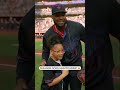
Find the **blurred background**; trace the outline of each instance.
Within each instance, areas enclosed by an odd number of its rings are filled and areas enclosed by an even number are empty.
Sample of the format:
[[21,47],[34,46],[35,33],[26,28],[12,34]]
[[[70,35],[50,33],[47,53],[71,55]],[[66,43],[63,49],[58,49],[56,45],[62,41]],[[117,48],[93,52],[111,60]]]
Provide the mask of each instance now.
[[14,90],[15,86],[16,72],[16,57],[18,49],[18,31],[20,23],[25,14],[27,13],[34,4],[34,0],[0,0],[0,90]]

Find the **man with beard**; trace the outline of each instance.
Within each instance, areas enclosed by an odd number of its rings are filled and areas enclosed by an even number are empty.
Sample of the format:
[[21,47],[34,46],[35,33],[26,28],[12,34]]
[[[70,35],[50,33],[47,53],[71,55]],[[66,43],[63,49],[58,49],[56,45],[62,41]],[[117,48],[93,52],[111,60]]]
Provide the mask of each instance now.
[[[45,65],[50,53],[50,50],[47,44],[49,37],[53,35],[57,35],[56,34],[61,36],[63,40],[64,50],[65,48],[65,53],[62,61],[61,61],[63,66],[81,66],[82,68],[82,60],[81,55],[82,57],[82,51],[81,44],[80,40],[84,41],[85,37],[85,31],[83,25],[77,22],[67,20],[65,15],[66,13],[64,5],[60,4],[55,4],[57,5],[52,6],[52,18],[54,22],[54,25],[50,27],[46,33],[44,34],[43,41],[43,48],[42,57],[42,61],[41,65]],[[64,90],[68,90],[68,86],[70,83],[70,89],[73,90],[81,90],[81,83],[77,77],[77,75],[78,71],[76,70],[72,71],[69,71],[69,74],[64,80],[65,85]]]

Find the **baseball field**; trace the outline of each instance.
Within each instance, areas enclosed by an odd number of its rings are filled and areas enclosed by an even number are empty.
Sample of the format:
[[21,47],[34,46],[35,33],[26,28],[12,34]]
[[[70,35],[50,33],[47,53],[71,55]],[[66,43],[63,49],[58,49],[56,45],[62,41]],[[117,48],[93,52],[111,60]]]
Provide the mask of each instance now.
[[16,56],[18,47],[17,32],[15,31],[0,31],[0,90],[14,90],[15,84],[15,75],[16,77],[15,73],[16,69],[15,67],[16,67],[15,63],[16,65]]
[[[5,31],[6,32],[1,31],[0,34],[0,90],[14,90],[15,84],[15,79],[16,73],[15,75],[16,65],[16,56],[18,48],[17,32],[13,32]],[[118,42],[118,40],[116,40],[116,39],[112,37],[111,39],[112,39],[114,59],[115,65],[115,70],[113,75],[114,80],[115,90],[120,90],[120,76],[119,76],[120,71],[119,67],[120,69],[120,46]],[[35,76],[36,74],[35,79],[36,79],[35,82],[36,90],[40,90],[40,84],[42,80],[42,73],[38,68],[40,64],[41,60],[41,54],[42,44],[42,40],[35,40],[35,49],[36,53],[35,62],[36,66],[35,64]],[[85,90],[85,87],[82,87],[82,90]],[[84,45],[83,43],[83,52],[84,50]],[[84,51],[83,53],[85,53]],[[84,64],[84,61],[83,62]]]

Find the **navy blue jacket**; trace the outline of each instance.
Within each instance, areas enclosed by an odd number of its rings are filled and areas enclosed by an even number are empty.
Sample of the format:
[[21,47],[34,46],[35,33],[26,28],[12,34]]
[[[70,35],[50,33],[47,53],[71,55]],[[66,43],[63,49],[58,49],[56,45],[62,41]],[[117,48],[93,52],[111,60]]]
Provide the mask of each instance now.
[[[68,27],[66,27],[63,39],[64,47],[65,51],[64,58],[62,60],[62,64],[66,66],[81,66],[82,68],[82,59],[81,57],[82,53],[82,49],[80,40],[85,41],[85,29],[82,24],[81,24],[77,22],[72,21],[68,21],[66,22],[67,26]],[[58,34],[58,33],[53,30],[53,27],[50,27],[46,33],[44,34],[43,41],[43,46],[42,59],[43,59],[47,60],[49,56],[50,51],[48,46],[47,43],[49,38],[53,35]],[[71,74],[74,75],[76,75],[73,70],[72,72],[71,70]]]
[[[69,65],[69,66],[72,65],[81,65],[81,59],[82,51],[81,44],[80,40],[85,41],[85,30],[84,28],[80,23],[71,21],[67,21],[67,26],[65,30],[65,33],[63,39],[64,46],[65,52],[66,52],[64,56],[66,58],[62,61],[65,63]],[[59,33],[54,32],[53,28],[51,26],[45,34],[44,33],[43,42],[43,48],[42,59],[43,59],[47,60],[49,56],[49,51],[50,51],[48,46],[47,43],[50,36],[51,38],[51,36]]]

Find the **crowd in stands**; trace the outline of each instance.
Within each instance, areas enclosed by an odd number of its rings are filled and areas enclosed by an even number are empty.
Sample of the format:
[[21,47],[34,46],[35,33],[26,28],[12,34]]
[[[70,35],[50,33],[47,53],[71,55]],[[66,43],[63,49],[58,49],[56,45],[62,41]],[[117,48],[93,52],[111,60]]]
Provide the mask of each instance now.
[[7,30],[7,31],[10,30],[18,30],[20,22],[21,21],[19,21],[15,18],[10,17],[9,19],[5,18],[0,18],[0,31]]
[[34,0],[0,0],[0,31],[5,30],[15,30],[19,28],[20,21],[23,16],[25,16],[26,13],[30,10],[34,3],[33,4]]
[[[68,0],[63,0],[59,1],[61,0],[57,1],[58,0],[54,1],[50,0],[46,1],[43,0],[41,1],[36,2],[36,4],[41,5],[52,5],[57,3],[55,2],[65,4],[76,4],[85,3],[85,0],[74,0],[66,1]],[[48,1],[52,1],[53,2],[48,2]]]
[[30,0],[0,0],[0,16],[3,16],[1,17],[6,16],[11,16],[9,15],[14,16],[24,16],[29,10],[32,6],[32,1]]
[[[75,7],[71,8],[66,8],[67,14],[84,14],[85,10],[85,7]],[[51,8],[47,7],[47,8],[40,9],[36,9],[36,14],[45,15],[51,15]]]

